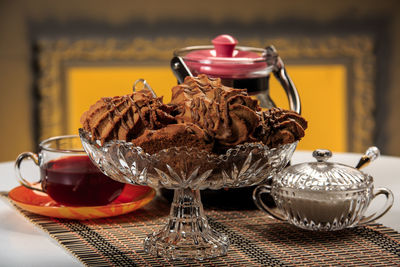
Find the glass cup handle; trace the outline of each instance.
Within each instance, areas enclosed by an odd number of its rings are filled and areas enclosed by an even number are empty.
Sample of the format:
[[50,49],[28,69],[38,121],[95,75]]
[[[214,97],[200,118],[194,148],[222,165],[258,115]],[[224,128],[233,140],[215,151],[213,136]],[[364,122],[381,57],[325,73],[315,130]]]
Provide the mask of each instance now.
[[274,218],[282,221],[286,221],[285,217],[279,210],[276,206],[272,207],[273,206],[268,206],[261,198],[261,194],[266,193],[270,193],[271,191],[271,186],[269,185],[258,185],[253,192],[253,200],[258,208],[263,211],[265,212]]
[[35,185],[40,183],[40,180],[37,182],[32,183],[22,177],[21,170],[21,163],[26,159],[31,159],[38,167],[39,165],[39,159],[37,154],[30,152],[24,152],[17,157],[15,164],[15,169],[17,176],[18,181],[24,186],[30,189],[39,191],[44,192],[41,188],[36,187]]
[[386,201],[384,205],[379,211],[374,213],[367,217],[364,216],[360,221],[359,224],[365,224],[376,220],[380,218],[387,213],[392,206],[394,201],[394,197],[392,192],[389,189],[385,188],[378,188],[374,194],[372,198],[372,201],[377,196],[381,194],[385,195],[386,199]]

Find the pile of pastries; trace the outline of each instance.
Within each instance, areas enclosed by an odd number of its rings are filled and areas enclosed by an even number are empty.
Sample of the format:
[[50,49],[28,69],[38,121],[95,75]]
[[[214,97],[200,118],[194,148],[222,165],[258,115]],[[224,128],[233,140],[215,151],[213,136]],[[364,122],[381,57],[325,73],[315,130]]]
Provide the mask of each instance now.
[[304,132],[307,127],[307,121],[296,112],[277,108],[262,110],[256,100],[249,96],[246,89],[237,89],[224,86],[219,78],[210,78],[205,75],[200,75],[196,77],[186,77],[183,83],[172,88],[172,97],[170,103],[163,103],[162,97],[154,97],[150,90],[144,89],[127,95],[102,98],[90,107],[81,117],[81,122],[84,130],[91,134],[92,140],[98,140],[102,143],[112,140],[124,140],[142,148],[146,153],[153,154],[167,148],[184,146],[197,148],[216,154],[224,153],[228,149],[240,144],[249,143],[262,143],[271,148],[300,140],[304,136]]

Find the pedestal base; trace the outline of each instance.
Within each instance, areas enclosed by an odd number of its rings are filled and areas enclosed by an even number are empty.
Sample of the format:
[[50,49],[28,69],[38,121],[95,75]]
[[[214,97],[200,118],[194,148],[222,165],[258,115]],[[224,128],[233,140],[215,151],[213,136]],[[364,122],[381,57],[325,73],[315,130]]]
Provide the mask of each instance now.
[[146,252],[155,256],[159,256],[170,259],[200,259],[211,258],[226,255],[228,249],[229,243],[228,237],[215,231],[211,231],[207,233],[202,232],[201,235],[196,234],[174,233],[170,233],[166,231],[161,231],[158,233],[153,233],[146,238],[144,242],[144,248]]
[[171,210],[167,225],[162,228],[159,232],[149,235],[144,242],[144,247],[145,251],[155,256],[161,256],[170,259],[200,259],[211,258],[227,254],[229,243],[228,237],[211,229],[205,216],[200,198],[200,193],[198,190],[184,189],[176,189],[174,195],[174,199],[171,205]]

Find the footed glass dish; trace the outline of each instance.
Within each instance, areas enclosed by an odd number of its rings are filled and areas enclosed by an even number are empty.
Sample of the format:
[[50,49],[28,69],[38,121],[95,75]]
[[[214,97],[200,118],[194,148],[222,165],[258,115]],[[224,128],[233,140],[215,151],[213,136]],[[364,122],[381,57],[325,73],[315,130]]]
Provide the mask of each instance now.
[[239,145],[228,150],[225,154],[219,155],[213,154],[193,148],[183,147],[173,147],[151,155],[129,142],[121,141],[110,141],[102,144],[98,141],[91,140],[90,135],[81,128],[79,132],[84,149],[95,164],[108,176],[117,181],[132,184],[145,185],[155,188],[165,188],[174,190],[174,197],[167,223],[157,232],[151,234],[144,240],[144,250],[151,254],[171,259],[200,259],[216,257],[227,254],[229,240],[227,236],[212,229],[209,225],[203,210],[200,195],[200,189],[216,189],[256,185],[268,179],[286,166],[297,146],[297,142],[270,149],[262,144],[250,143]]

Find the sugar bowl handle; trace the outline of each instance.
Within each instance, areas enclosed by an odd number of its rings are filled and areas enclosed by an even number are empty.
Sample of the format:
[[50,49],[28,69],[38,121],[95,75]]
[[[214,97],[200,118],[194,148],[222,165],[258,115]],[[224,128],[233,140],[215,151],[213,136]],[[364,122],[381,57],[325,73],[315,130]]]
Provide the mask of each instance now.
[[252,195],[254,202],[259,209],[265,212],[274,218],[282,221],[286,221],[287,220],[283,214],[280,211],[276,205],[267,204],[262,200],[261,195],[267,193],[265,194],[270,194],[271,192],[271,186],[269,185],[258,185],[253,192],[253,195]]
[[392,192],[389,189],[385,188],[377,188],[371,200],[372,202],[377,196],[382,194],[386,196],[386,201],[382,208],[378,211],[372,214],[367,217],[362,217],[359,223],[360,224],[365,224],[376,220],[380,218],[387,213],[392,206],[394,201],[394,197]]

